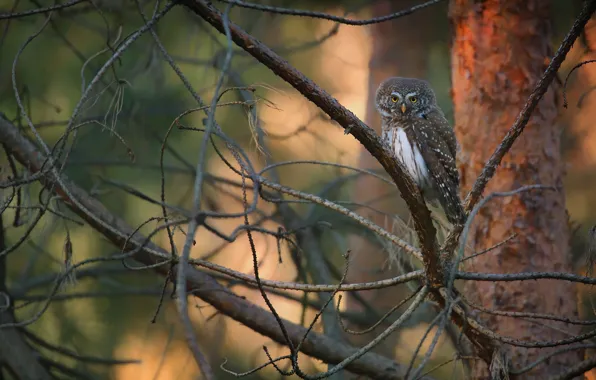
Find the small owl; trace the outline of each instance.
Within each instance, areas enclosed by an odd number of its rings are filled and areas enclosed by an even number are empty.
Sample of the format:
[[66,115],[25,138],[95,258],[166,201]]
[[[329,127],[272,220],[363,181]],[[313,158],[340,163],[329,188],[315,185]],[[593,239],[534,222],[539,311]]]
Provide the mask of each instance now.
[[382,118],[382,138],[395,153],[397,157],[412,177],[427,201],[435,206],[438,200],[446,215],[449,222],[453,224],[460,224],[464,222],[465,216],[459,195],[459,175],[456,164],[457,141],[453,130],[436,102],[436,96],[427,81],[413,78],[393,77],[382,82],[375,95],[375,105]]

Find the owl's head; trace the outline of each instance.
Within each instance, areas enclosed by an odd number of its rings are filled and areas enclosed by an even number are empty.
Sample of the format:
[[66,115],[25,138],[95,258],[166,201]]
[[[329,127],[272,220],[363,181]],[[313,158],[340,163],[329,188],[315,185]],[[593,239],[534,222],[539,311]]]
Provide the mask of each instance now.
[[378,111],[383,117],[394,118],[406,118],[425,113],[436,106],[436,98],[432,89],[427,81],[415,78],[393,77],[382,82],[377,90],[375,98],[375,105]]

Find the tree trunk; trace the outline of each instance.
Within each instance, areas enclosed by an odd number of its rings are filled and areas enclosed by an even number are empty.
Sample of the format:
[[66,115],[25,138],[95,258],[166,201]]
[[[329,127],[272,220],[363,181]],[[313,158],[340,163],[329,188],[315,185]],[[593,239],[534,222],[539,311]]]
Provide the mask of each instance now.
[[[450,16],[454,32],[452,50],[452,78],[456,133],[462,149],[462,189],[468,191],[489,157],[512,124],[545,68],[551,55],[550,41],[551,33],[548,2],[541,0],[451,0]],[[560,131],[554,122],[557,115],[555,90],[551,88],[540,103],[523,133],[504,160],[485,192],[513,190],[523,185],[536,184],[556,186],[558,191],[535,191],[521,193],[512,197],[492,199],[476,217],[468,243],[478,251],[494,245],[516,232],[517,237],[510,243],[467,262],[467,270],[494,273],[510,273],[534,271],[571,271],[570,256],[568,252],[568,232],[564,193],[562,185],[563,167],[560,151]],[[548,313],[569,317],[577,316],[575,289],[571,283],[540,280],[531,282],[467,282],[463,291],[469,299],[489,309]],[[571,326],[479,314],[481,321],[498,334],[530,341],[559,339],[568,336],[545,325],[563,328],[569,332],[577,331]],[[553,357],[520,378],[535,379],[558,373],[582,358],[581,352],[575,351]],[[512,347],[508,352],[512,368],[520,368],[550,351]],[[473,379],[487,378],[486,366],[479,361],[472,361]]]

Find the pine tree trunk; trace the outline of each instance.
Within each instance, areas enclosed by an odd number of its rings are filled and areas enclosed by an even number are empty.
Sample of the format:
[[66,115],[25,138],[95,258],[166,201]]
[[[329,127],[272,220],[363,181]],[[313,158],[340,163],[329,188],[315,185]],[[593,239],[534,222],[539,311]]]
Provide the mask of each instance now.
[[[547,65],[552,52],[550,47],[551,27],[549,19],[549,2],[542,0],[489,0],[481,2],[470,0],[451,0],[450,16],[453,28],[452,63],[453,95],[456,131],[462,150],[462,191],[468,191],[489,157],[512,124]],[[539,184],[555,186],[559,191],[533,191],[490,201],[476,217],[468,242],[477,251],[492,246],[516,233],[517,237],[510,243],[468,262],[466,270],[493,273],[512,273],[534,271],[570,271],[567,217],[562,183],[563,167],[560,151],[560,131],[555,122],[557,114],[555,84],[539,104],[523,134],[516,142],[484,193],[512,190],[524,185]],[[549,313],[569,317],[577,316],[575,289],[571,283],[540,280],[519,282],[467,282],[464,291],[467,297],[487,309]],[[572,326],[501,317],[479,313],[478,318],[498,334],[531,341],[560,339],[567,336],[545,325],[560,327],[570,332],[576,332]],[[555,356],[520,379],[537,379],[556,374],[583,358],[580,351]],[[550,351],[507,347],[511,365],[520,368]],[[473,379],[487,378],[486,365],[480,361],[472,361]]]

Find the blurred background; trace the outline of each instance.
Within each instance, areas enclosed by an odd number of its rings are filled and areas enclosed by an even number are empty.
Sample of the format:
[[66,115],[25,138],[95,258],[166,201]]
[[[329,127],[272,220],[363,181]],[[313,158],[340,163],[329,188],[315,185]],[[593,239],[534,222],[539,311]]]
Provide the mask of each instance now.
[[[95,262],[77,269],[77,283],[63,287],[44,308],[56,275],[63,271],[66,241],[71,240],[74,263],[120,253],[116,248],[54,201],[55,213],[45,213],[24,241],[20,240],[37,219],[39,202],[50,199],[35,182],[21,188],[19,203],[15,199],[2,215],[8,246],[18,245],[7,257],[7,286],[15,299],[17,320],[36,319],[25,330],[49,344],[36,343],[49,359],[70,369],[74,378],[137,379],[195,379],[200,375],[183,335],[174,300],[168,291],[156,316],[164,279],[148,269],[132,271],[118,261]],[[161,193],[160,154],[164,154],[166,203],[191,210],[195,167],[202,138],[201,132],[173,128],[164,145],[168,129],[181,113],[198,105],[166,60],[148,32],[132,44],[103,77],[82,106],[78,122],[91,120],[65,141],[70,150],[64,171],[67,177],[99,199],[107,208],[147,235],[160,225],[161,207],[138,195],[160,200]],[[266,172],[266,176],[286,186],[337,201],[411,241],[408,214],[397,190],[370,176],[361,176],[347,166],[380,170],[356,140],[249,55],[235,47],[223,89],[234,88],[224,94],[221,101],[233,103],[217,109],[216,120],[227,135],[243,148],[257,172],[274,162],[296,161]],[[233,7],[229,18],[287,59],[378,132],[380,123],[371,107],[371,92],[383,78],[396,75],[429,79],[448,118],[454,122],[450,94],[450,33],[447,0],[406,17],[373,26],[337,26],[331,21],[278,15]],[[22,44],[43,26],[45,15],[0,20],[0,112],[28,131],[16,104],[12,76],[27,112],[49,147],[59,142],[84,89],[121,41],[144,24],[136,3],[105,0],[60,10],[15,61]],[[409,263],[393,262],[385,244],[346,218],[323,208],[301,203],[275,203],[261,201],[250,222],[271,231],[317,225],[296,247],[270,234],[254,233],[262,279],[335,284],[343,271],[343,253],[352,252],[348,282],[370,281],[396,275]],[[586,65],[574,72],[567,83],[568,108],[560,102],[558,121],[567,168],[565,183],[568,210],[575,229],[572,252],[578,273],[587,271],[584,256],[586,232],[596,221],[596,130],[593,126],[596,115],[596,65]],[[209,104],[222,68],[227,47],[225,37],[182,7],[176,7],[154,27],[162,42],[198,94]],[[261,347],[266,344],[273,356],[286,354],[288,350],[191,297],[188,306],[198,337],[220,379],[235,378],[218,369],[221,363],[233,371],[244,372],[268,360]],[[222,213],[242,212],[240,178],[210,146],[203,202],[205,208]],[[251,275],[252,259],[245,233],[231,243],[202,227],[196,234],[192,255]],[[357,293],[338,306],[350,327],[362,331],[411,290],[404,285],[387,290]],[[389,1],[274,1],[275,6],[297,7],[360,19],[387,14],[420,3],[413,0]],[[413,322],[385,341],[378,351],[407,364],[434,315],[430,307],[421,309]],[[321,300],[318,295],[287,291],[270,297],[280,315],[294,322],[309,325]],[[579,11],[581,1],[552,0],[553,48],[557,47]],[[596,58],[596,26],[592,25],[575,45],[559,73],[563,83],[571,67],[583,60]],[[142,361],[134,364],[108,365],[83,361],[50,348],[57,345],[82,355]],[[259,305],[266,306],[256,289],[222,278],[231,290]],[[443,336],[431,360],[438,365],[454,357],[449,334]],[[50,5],[40,1],[6,1],[0,4],[0,14]],[[242,217],[210,219],[212,227],[228,235],[243,223]],[[205,116],[201,111],[180,118],[185,127],[202,128]],[[433,374],[437,378],[458,377],[463,365],[448,364]],[[310,371],[324,371],[327,365],[302,355],[303,366]],[[274,368],[266,368],[249,378],[279,378]],[[2,182],[11,175],[4,152],[0,157]],[[371,335],[344,337],[337,338],[359,344],[370,342]],[[164,229],[152,239],[162,247],[170,246]],[[221,138],[216,143],[225,159],[235,162]],[[153,13],[154,2],[140,2],[147,18]],[[175,243],[182,249],[185,227],[175,232]],[[12,189],[1,189],[2,200],[9,199]],[[589,317],[591,307],[581,308],[582,317]]]

